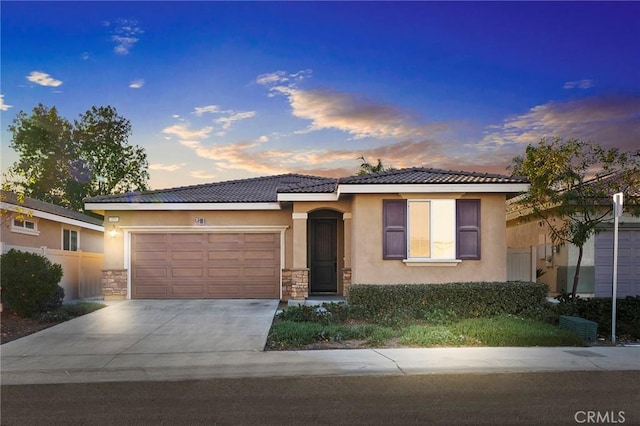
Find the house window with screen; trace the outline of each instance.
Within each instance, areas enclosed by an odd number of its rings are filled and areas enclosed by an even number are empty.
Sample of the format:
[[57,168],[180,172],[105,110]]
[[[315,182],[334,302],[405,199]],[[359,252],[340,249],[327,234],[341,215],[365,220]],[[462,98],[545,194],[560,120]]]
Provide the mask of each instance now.
[[63,229],[63,242],[62,246],[64,251],[78,251],[78,232],[74,230]]
[[420,260],[451,260],[480,259],[480,200],[472,199],[432,199],[406,200],[383,200],[383,259]]

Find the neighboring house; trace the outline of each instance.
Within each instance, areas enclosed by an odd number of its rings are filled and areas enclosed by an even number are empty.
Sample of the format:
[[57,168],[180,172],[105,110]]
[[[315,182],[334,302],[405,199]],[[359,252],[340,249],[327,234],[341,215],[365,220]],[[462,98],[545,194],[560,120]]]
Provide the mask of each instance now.
[[62,264],[63,276],[60,285],[65,291],[65,300],[101,296],[101,278],[103,266],[103,253],[104,229],[102,225],[103,220],[49,203],[26,197],[23,203],[19,202],[15,194],[7,191],[1,191],[0,206],[3,212],[3,225],[0,229],[0,253],[5,253],[12,249],[42,254],[54,263]]
[[[545,272],[537,280],[549,285],[552,295],[572,291],[574,274],[578,256],[578,248],[570,244],[559,246],[552,244],[548,227],[542,220],[528,217],[513,199],[507,205],[507,244],[510,255],[510,266],[515,268],[513,278],[523,278],[515,276],[529,268],[535,272],[536,269]],[[606,222],[601,224],[596,235],[591,237],[584,246],[577,292],[584,297],[612,297],[614,224],[612,215]],[[640,295],[640,218],[625,213],[619,219],[619,239],[617,287],[617,297]],[[516,265],[523,266],[518,273]]]
[[103,274],[104,293],[106,298],[261,298],[302,299],[314,294],[347,295],[350,283],[373,284],[428,283],[485,281],[504,281],[506,277],[506,252],[505,203],[507,195],[528,191],[529,185],[525,180],[499,175],[412,168],[338,179],[289,174],[92,198],[86,200],[85,208],[105,216],[105,270]]

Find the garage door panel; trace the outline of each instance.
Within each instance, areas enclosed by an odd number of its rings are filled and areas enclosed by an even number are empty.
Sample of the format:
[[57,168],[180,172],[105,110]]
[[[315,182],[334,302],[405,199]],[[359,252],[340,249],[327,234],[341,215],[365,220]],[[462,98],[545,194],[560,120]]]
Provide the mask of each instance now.
[[202,277],[203,273],[202,268],[198,267],[199,268],[171,268],[171,276],[174,278],[185,278]]
[[277,234],[251,234],[247,233],[249,234],[244,234],[244,240],[246,244],[257,243],[274,244],[277,236]]
[[132,234],[132,296],[140,298],[222,298],[229,297],[238,298],[279,297],[280,277],[280,233],[201,233],[188,233],[148,234],[144,233]]
[[182,283],[184,284],[176,285],[172,286],[172,294],[175,296],[200,296],[203,292],[203,284],[186,284]]
[[163,278],[167,277],[167,268],[151,268],[139,267],[134,270],[134,278]]
[[236,233],[220,233],[216,234],[212,233],[208,235],[207,241],[212,244],[229,243],[236,243],[236,244],[240,242],[240,234]]
[[236,284],[230,284],[222,285],[219,284],[215,285],[209,285],[207,289],[209,294],[221,298],[227,297],[228,298],[235,297],[239,297],[241,294],[241,288]]
[[[634,230],[620,230],[618,236],[618,259],[617,282],[617,293],[618,297],[630,296],[640,295],[640,231]],[[614,234],[612,231],[603,231],[596,236],[595,251],[596,277],[596,282],[595,295],[601,297],[612,297],[613,256]]]
[[267,267],[252,267],[248,268],[245,268],[244,273],[244,277],[268,277],[270,278],[275,276],[276,272],[273,268]]
[[241,275],[240,268],[234,267],[231,268],[227,267],[224,268],[222,267],[212,268],[207,268],[208,276],[212,278],[222,277],[238,279]]
[[136,234],[136,243],[141,245],[146,244],[164,244],[168,242],[169,234]]
[[138,285],[135,290],[134,296],[143,297],[152,296],[156,297],[158,295],[168,295],[168,287],[159,285]]
[[152,261],[167,260],[167,251],[137,251],[135,255],[136,260],[141,261]]
[[202,251],[194,251],[181,250],[177,251],[171,251],[171,260],[189,260],[200,261],[203,259],[203,255]]
[[208,250],[208,260],[238,260],[242,258],[242,254],[240,250]]
[[277,254],[272,250],[248,250],[244,252],[244,258],[248,260],[266,260],[273,261]]
[[194,244],[201,245],[203,240],[203,234],[197,233],[187,233],[183,234],[170,234],[171,244],[173,245],[177,244],[181,245],[190,244]]

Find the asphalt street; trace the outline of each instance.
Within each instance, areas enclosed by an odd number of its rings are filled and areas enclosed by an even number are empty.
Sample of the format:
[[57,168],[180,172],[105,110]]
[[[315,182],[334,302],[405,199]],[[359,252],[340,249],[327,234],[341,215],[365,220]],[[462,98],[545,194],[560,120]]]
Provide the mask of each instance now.
[[171,381],[127,382],[2,386],[1,425],[269,425],[274,424],[383,425],[444,424],[469,425],[544,425],[609,424],[640,424],[640,371],[590,371],[586,372],[568,372],[383,376],[254,378]]

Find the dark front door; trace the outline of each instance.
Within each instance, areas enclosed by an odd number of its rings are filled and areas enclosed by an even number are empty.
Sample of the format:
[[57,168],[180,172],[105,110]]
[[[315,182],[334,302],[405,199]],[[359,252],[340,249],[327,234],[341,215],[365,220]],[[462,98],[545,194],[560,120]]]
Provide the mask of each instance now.
[[310,289],[312,293],[337,293],[337,223],[336,219],[326,218],[328,219],[311,219],[310,239]]

